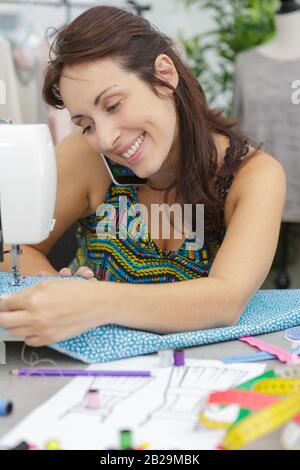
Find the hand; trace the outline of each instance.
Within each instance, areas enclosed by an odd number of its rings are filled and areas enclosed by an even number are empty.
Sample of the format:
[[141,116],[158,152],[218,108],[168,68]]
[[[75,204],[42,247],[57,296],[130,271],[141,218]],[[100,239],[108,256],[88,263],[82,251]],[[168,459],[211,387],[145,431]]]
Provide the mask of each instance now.
[[[75,276],[83,277],[84,278],[88,280],[96,280],[94,277],[94,273],[91,269],[86,266],[81,266],[74,275]],[[58,274],[62,277],[71,277],[72,275],[71,271],[69,268],[65,267],[60,270]],[[50,274],[45,271],[40,271],[37,276],[51,276],[51,274]]]
[[110,290],[107,283],[101,282],[93,283],[76,280],[50,281],[42,281],[35,286],[1,299],[0,308],[0,327],[6,328],[11,336],[24,337],[27,345],[32,346],[42,346],[75,336],[90,328],[109,323],[107,313],[109,309],[108,302],[111,297]]

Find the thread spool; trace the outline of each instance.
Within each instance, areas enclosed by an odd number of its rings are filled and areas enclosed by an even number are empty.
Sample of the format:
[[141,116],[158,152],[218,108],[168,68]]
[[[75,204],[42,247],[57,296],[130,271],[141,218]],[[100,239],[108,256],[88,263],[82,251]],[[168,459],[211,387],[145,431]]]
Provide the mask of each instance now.
[[292,344],[292,348],[295,349],[300,346],[300,328],[299,326],[297,327],[290,328],[286,330],[284,335],[285,339],[291,342]]
[[158,352],[159,358],[159,363],[160,367],[172,367],[173,365],[173,350],[169,349],[165,349],[167,350],[161,350]]
[[87,392],[86,399],[87,399],[86,406],[89,409],[98,409],[100,406],[100,401],[99,390],[95,389],[91,389]]
[[133,438],[132,433],[131,431],[126,429],[127,430],[121,430],[120,433],[120,449],[122,450],[129,449],[133,449]]
[[50,440],[46,442],[45,449],[50,450],[61,450],[60,442],[57,440]]
[[11,401],[5,400],[0,400],[0,416],[6,416],[10,414],[12,412],[13,408],[13,404]]
[[174,352],[174,365],[177,366],[184,366],[185,364],[185,357],[184,350],[178,349],[177,348]]

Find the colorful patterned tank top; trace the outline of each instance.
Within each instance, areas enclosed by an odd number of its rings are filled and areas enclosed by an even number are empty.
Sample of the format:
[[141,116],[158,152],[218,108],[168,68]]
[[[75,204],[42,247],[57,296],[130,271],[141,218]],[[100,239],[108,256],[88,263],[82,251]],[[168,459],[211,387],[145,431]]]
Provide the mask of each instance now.
[[[115,236],[99,237],[98,225],[103,219],[103,214],[99,215],[95,213],[78,221],[77,235],[78,245],[76,256],[69,266],[73,274],[81,266],[87,266],[94,272],[96,279],[119,282],[140,283],[160,283],[173,282],[208,276],[212,264],[226,231],[225,227],[224,216],[222,230],[223,235],[221,240],[215,235],[211,235],[205,238],[199,249],[195,249],[195,244],[191,249],[191,239],[186,239],[177,251],[169,251],[160,249],[145,228],[145,224],[141,216],[137,217],[137,212],[131,210],[132,205],[139,204],[138,197],[138,186],[118,186],[112,183],[106,194],[104,204],[109,204],[113,211],[113,215],[110,219],[111,222],[116,221],[115,225],[116,229]],[[246,140],[240,141],[235,138],[230,138],[230,143],[226,150],[224,161],[225,166],[229,158],[236,158],[238,163],[244,158],[249,148]],[[230,175],[216,188],[224,203],[234,175]],[[119,209],[120,196],[127,196],[126,224],[124,224]],[[198,242],[194,238],[193,243]]]

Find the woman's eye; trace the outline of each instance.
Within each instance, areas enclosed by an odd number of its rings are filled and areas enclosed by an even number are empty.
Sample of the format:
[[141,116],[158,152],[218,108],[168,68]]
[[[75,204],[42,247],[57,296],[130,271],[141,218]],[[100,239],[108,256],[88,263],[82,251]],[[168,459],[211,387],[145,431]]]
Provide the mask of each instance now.
[[[108,112],[111,112],[117,109],[120,105],[122,101],[123,100],[121,100],[109,107],[107,109]],[[82,134],[89,134],[92,129],[93,126],[91,125],[87,125],[83,130]]]
[[118,108],[121,103],[122,100],[120,100],[120,101],[111,106],[107,108],[107,111],[113,111]]
[[85,127],[82,133],[82,134],[89,133],[92,128],[92,126],[90,125],[86,127]]

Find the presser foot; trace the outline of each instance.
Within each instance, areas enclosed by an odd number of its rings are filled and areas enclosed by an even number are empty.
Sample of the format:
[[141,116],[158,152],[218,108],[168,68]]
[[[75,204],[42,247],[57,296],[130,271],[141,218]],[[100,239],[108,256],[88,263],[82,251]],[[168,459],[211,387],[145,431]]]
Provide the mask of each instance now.
[[19,258],[22,253],[22,251],[19,245],[12,245],[11,253],[12,257],[12,276],[10,284],[12,286],[21,286],[24,280],[24,276],[21,276],[19,265]]

